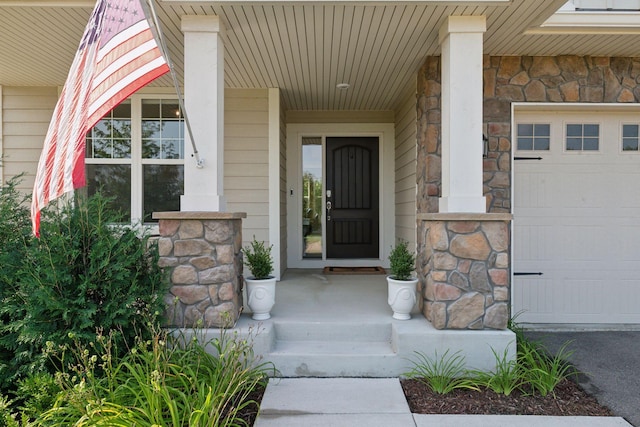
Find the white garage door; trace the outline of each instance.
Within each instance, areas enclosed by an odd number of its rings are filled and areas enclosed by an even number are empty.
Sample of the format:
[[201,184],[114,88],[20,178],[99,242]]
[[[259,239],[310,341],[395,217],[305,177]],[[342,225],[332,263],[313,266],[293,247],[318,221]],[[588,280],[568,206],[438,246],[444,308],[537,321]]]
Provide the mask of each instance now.
[[640,322],[640,152],[638,144],[640,112],[627,110],[609,111],[516,111],[514,131],[514,251],[513,313],[520,313],[516,320],[523,323],[623,324]]

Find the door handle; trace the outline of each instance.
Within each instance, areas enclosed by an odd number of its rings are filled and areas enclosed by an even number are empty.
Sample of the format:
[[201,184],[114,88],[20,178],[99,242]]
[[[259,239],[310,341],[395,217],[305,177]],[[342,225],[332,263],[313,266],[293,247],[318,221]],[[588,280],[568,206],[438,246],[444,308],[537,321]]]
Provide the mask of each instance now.
[[332,205],[331,201],[327,201],[326,203],[327,217],[327,221],[330,221],[331,219],[331,217],[330,212],[331,214]]

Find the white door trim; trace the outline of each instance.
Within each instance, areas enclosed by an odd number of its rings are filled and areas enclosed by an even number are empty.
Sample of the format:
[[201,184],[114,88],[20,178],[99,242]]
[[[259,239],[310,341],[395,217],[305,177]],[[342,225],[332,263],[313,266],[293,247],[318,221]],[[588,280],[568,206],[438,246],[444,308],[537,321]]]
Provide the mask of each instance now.
[[[287,124],[287,267],[292,268],[322,268],[328,265],[337,266],[365,266],[380,265],[384,266],[388,264],[387,257],[393,241],[395,218],[394,169],[395,130],[393,123],[321,123],[299,124]],[[301,145],[303,136],[312,136],[324,138],[334,136],[375,136],[379,138],[379,165],[380,174],[379,179],[380,227],[380,254],[378,259],[350,259],[346,260],[302,259],[302,225],[300,212],[302,208],[301,189]]]

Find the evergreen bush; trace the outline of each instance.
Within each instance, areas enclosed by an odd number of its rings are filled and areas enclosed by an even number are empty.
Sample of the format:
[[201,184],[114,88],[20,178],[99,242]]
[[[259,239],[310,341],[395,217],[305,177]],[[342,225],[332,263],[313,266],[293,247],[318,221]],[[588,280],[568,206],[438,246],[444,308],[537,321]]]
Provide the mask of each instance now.
[[408,250],[408,242],[404,241],[400,241],[395,247],[393,247],[389,257],[390,263],[390,274],[392,279],[399,280],[405,280],[403,281],[411,280],[411,275],[415,268],[415,255]]
[[260,280],[269,278],[272,271],[274,262],[271,253],[272,246],[266,246],[264,242],[258,241],[254,237],[249,246],[245,247],[243,251],[246,258],[245,263],[253,275],[254,279]]
[[130,227],[115,226],[122,217],[108,208],[109,200],[97,194],[89,198],[79,198],[56,209],[47,209],[42,212],[41,235],[39,239],[30,237],[31,227],[16,192],[3,192],[0,208],[4,218],[5,209],[14,213],[15,235],[0,230],[0,248],[8,241],[10,249],[0,252],[0,364],[0,390],[5,390],[18,379],[40,372],[53,371],[56,367],[49,364],[42,351],[48,343],[57,346],[68,344],[75,338],[87,344],[95,340],[97,330],[118,331],[121,351],[133,347],[137,331],[144,321],[158,321],[164,310],[163,297],[166,291],[166,278],[158,263],[157,245],[151,242],[147,233],[141,235]]

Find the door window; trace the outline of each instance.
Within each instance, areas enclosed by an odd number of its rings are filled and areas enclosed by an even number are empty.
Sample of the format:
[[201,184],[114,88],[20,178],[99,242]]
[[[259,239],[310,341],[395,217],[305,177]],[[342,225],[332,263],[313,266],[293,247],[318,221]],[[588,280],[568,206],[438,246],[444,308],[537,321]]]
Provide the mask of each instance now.
[[322,157],[322,141],[321,137],[304,137],[302,143],[302,169],[303,173],[302,182],[303,193],[302,210],[303,258],[322,258],[322,216],[323,210],[322,187],[323,178]]

